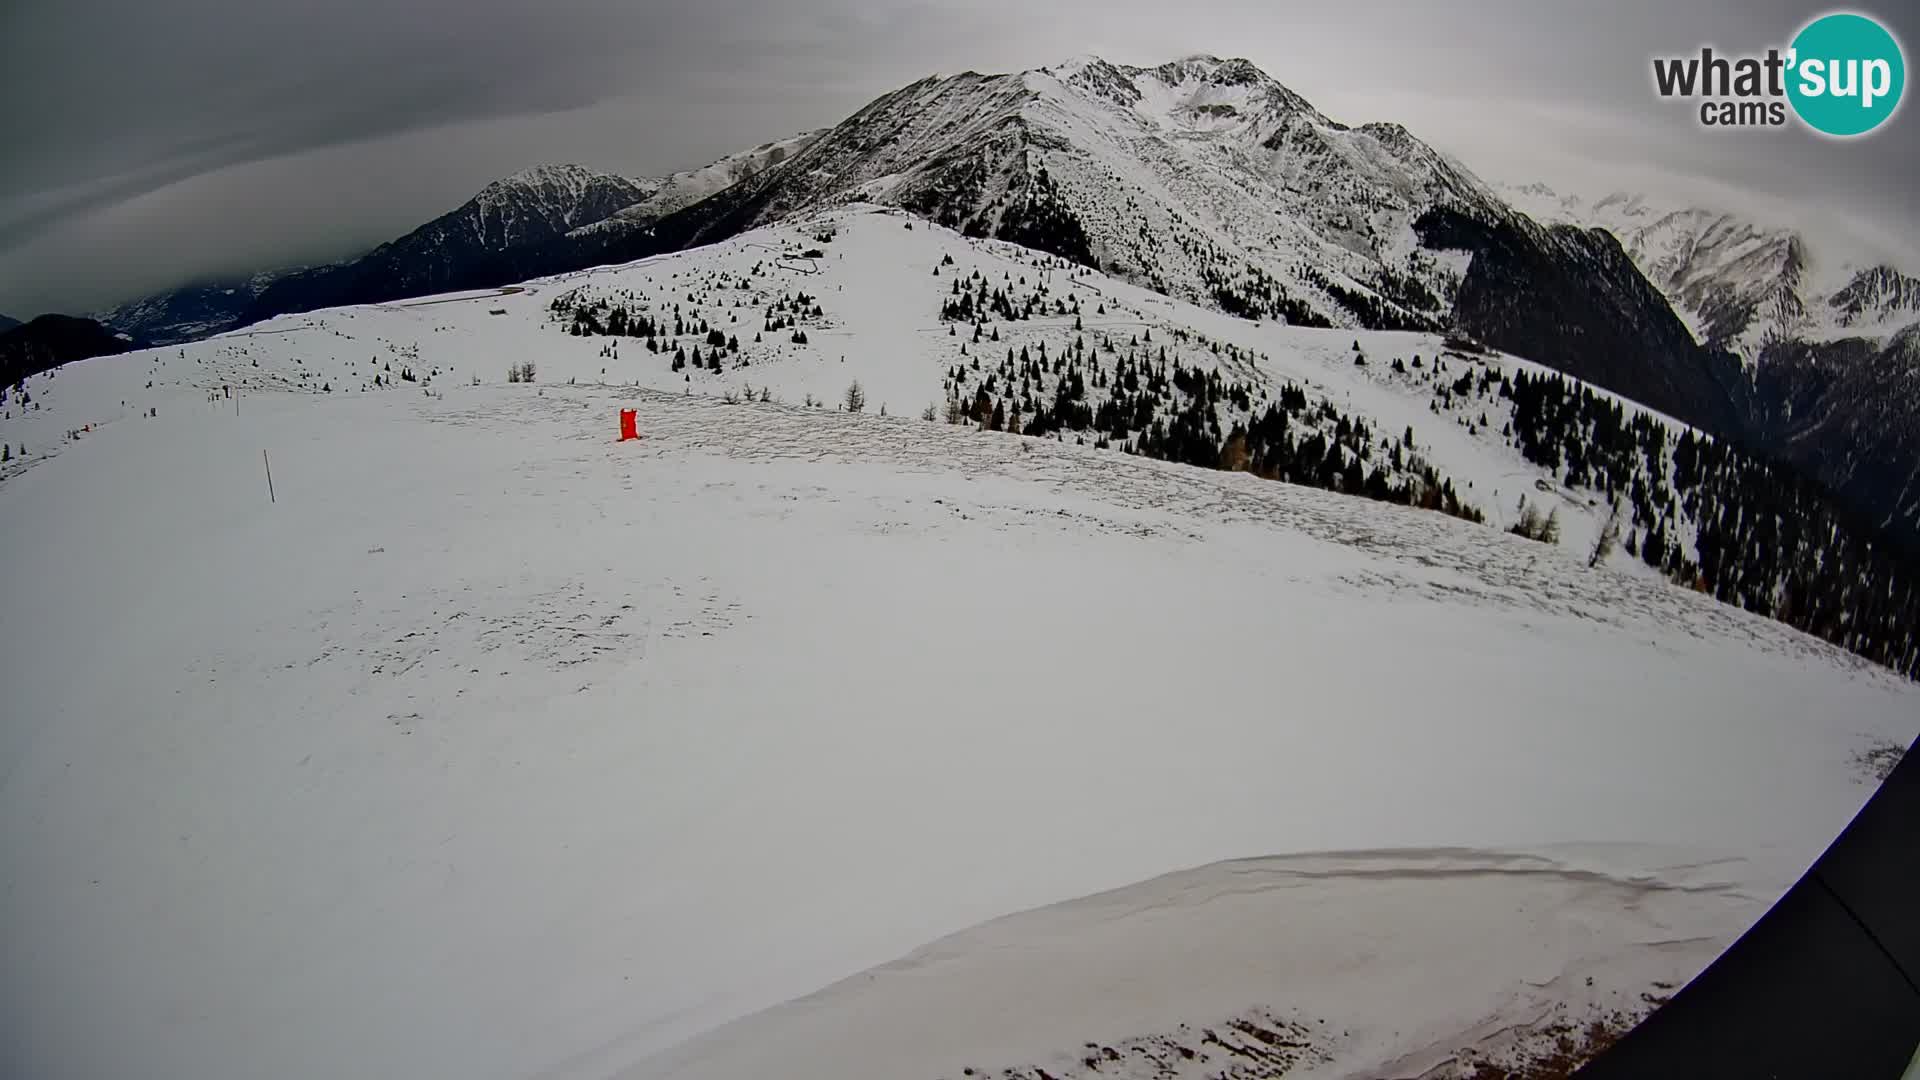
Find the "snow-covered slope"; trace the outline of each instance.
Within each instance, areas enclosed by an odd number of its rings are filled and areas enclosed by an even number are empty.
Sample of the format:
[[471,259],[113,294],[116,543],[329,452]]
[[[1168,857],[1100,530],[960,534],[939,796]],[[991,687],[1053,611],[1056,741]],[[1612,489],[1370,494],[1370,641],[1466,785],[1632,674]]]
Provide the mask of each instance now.
[[[1855,757],[1920,730],[1915,687],[1812,638],[1665,583],[1632,559],[1585,566],[1599,511],[1511,449],[1479,376],[1538,370],[1510,357],[1451,355],[1433,335],[1255,325],[997,241],[969,239],[896,213],[855,206],[687,253],[490,291],[292,316],[195,344],[67,365],[6,406],[0,440],[29,454],[0,468],[0,679],[9,690],[0,748],[5,1071],[40,1076],[733,1075],[768,1069],[809,1077],[1043,1068],[1065,1078],[1087,1054],[1220,1055],[1284,1030],[1321,1076],[1418,1070],[1513,1031],[1636,1015],[1738,933],[1821,849],[1868,794]],[[1498,525],[1521,492],[1559,507],[1570,535],[1556,548],[1434,512],[1126,454],[1072,429],[1042,440],[944,423],[1024,348],[1036,398],[1081,378],[1089,404],[1112,401],[1124,358],[1166,348],[1162,417],[1202,405],[1227,425],[1297,390],[1296,435],[1367,444],[1374,466],[1411,481],[1416,455]],[[980,340],[940,310],[983,281],[1034,316],[992,319]],[[574,336],[619,309],[679,338]],[[1191,869],[1192,873],[947,937],[990,920]],[[642,441],[613,442],[620,407],[639,408]],[[833,407],[857,379],[869,402],[859,417]],[[723,1026],[855,974],[820,998]],[[1258,950],[1229,968],[1237,930]]]
[[[1391,1076],[1449,1080],[1558,1075],[1618,1034],[1756,917],[1766,872],[1747,860],[1718,861],[1658,847],[1608,845],[1531,853],[1414,849],[1235,860],[1006,918],[950,937],[787,1005],[745,1019],[635,1065],[624,1076],[684,1080],[769,1075],[885,1080],[905,1075],[989,1076],[1027,1080],[1162,1080],[1282,1076],[1295,1080]],[[1464,952],[1482,959],[1462,968]]]
[[1502,206],[1469,174],[1389,123],[1352,129],[1335,122],[1245,61],[1195,57],[1150,68],[1127,67],[1092,57],[1018,74],[935,76],[882,97],[798,154],[792,167],[769,173],[733,195],[748,227],[852,195],[910,208],[967,233],[1012,239],[1113,271],[1182,298],[1209,302],[1225,291],[1253,311],[1339,325],[1436,325],[1462,266],[1420,250],[1411,226],[1420,213],[1438,203],[1498,217]]
[[706,198],[778,164],[805,147],[821,134],[821,129],[773,141],[721,158],[702,167],[673,173],[661,179],[654,193],[604,219],[579,227],[575,234],[590,234],[603,231],[611,232],[642,227],[659,218]]
[[1512,210],[1476,178],[1393,123],[1337,123],[1248,62],[1202,56],[1144,69],[1088,58],[1020,73],[927,78],[879,98],[779,165],[664,218],[645,232],[580,236],[572,263],[616,262],[712,242],[819,208],[865,199],[898,206],[971,235],[1008,240],[1111,273],[1164,294],[1242,315],[1303,325],[1459,331],[1720,431],[1731,430],[1732,409],[1717,366],[1609,236],[1572,227],[1547,228]]
[[1818,237],[1720,210],[1658,205],[1639,195],[1615,193],[1590,202],[1534,184],[1502,191],[1516,204],[1543,218],[1605,228],[1615,234],[1650,281],[1657,285],[1705,343],[1737,354],[1748,369],[1735,395],[1741,406],[1740,429],[1745,440],[1801,468],[1871,521],[1911,547],[1920,541],[1920,369],[1911,346],[1920,328],[1920,279],[1893,266],[1862,258],[1831,237]]
[[[1119,357],[1206,373],[1245,390],[1245,398],[1219,401],[1215,434],[1252,419],[1291,385],[1301,389],[1309,408],[1293,419],[1297,434],[1318,430],[1333,441],[1341,415],[1369,429],[1368,462],[1402,484],[1425,463],[1496,528],[1512,523],[1521,493],[1561,508],[1569,549],[1582,549],[1599,527],[1600,507],[1521,459],[1500,433],[1512,406],[1482,385],[1456,399],[1448,390],[1462,375],[1543,370],[1509,357],[1459,355],[1433,334],[1321,330],[1251,322],[1178,301],[1009,243],[970,238],[872,207],[829,212],[676,255],[540,280],[510,290],[285,316],[184,348],[150,351],[141,369],[118,368],[122,381],[353,393],[467,382],[502,382],[511,366],[532,359],[540,382],[608,382],[743,398],[761,393],[838,408],[849,382],[861,381],[873,410],[946,418],[950,399],[970,410],[981,392],[1006,397],[997,368],[1047,358],[1047,372],[1020,380],[1026,413],[1057,398],[1066,364],[1113,373]],[[55,433],[105,416],[76,416],[61,403],[68,372],[29,389],[51,413],[15,411],[0,437],[29,449],[17,470],[64,445]],[[993,333],[975,340],[972,323],[941,318],[964,286],[1005,297],[1033,317],[1004,321],[983,301],[978,312]],[[614,309],[654,322],[658,337],[606,336]],[[1154,398],[1164,427],[1194,395],[1169,384]],[[1090,412],[1115,393],[1097,382],[1083,391]],[[129,402],[150,398],[144,386],[126,385]],[[1137,445],[1146,425],[1110,442]],[[1067,436],[1093,444],[1100,432],[1068,430]],[[714,331],[737,349],[707,344]]]
[[574,164],[538,165],[489,184],[459,210],[457,220],[446,223],[446,229],[470,229],[482,247],[500,249],[554,236],[602,219],[621,208],[643,200],[657,191],[660,180],[623,178]]
[[43,372],[70,361],[131,351],[137,344],[125,335],[89,319],[50,313],[37,316],[29,322],[0,332],[0,407],[9,404],[12,390],[19,388],[26,377]]
[[[136,339],[163,345],[195,340],[234,328],[251,317],[325,304],[413,295],[510,273],[516,264],[533,273],[545,246],[577,230],[634,228],[712,194],[783,160],[818,133],[808,132],[730,155],[707,165],[657,178],[626,178],[574,164],[542,164],[490,183],[460,208],[363,257],[333,266],[264,272],[244,278],[197,283],[128,302],[97,315],[98,320],[131,333]],[[267,289],[285,277],[293,280],[260,302]]]
[[[1327,330],[1248,321],[1178,300],[1009,243],[969,238],[876,207],[828,211],[675,255],[533,281],[515,289],[283,317],[184,349],[149,352],[144,369],[120,368],[124,380],[359,393],[505,380],[511,368],[532,360],[540,382],[609,382],[740,398],[768,396],[836,409],[855,380],[875,411],[981,421],[1205,465],[1217,465],[1232,432],[1247,432],[1251,471],[1475,515],[1497,530],[1515,524],[1526,505],[1560,518],[1562,548],[1575,559],[1589,552],[1610,511],[1602,493],[1562,469],[1531,464],[1520,454],[1513,380],[1546,370],[1507,355],[1460,352],[1436,334]],[[1683,423],[1651,413],[1661,441],[1618,484],[1636,490],[1620,528],[1625,541],[1655,533],[1682,563],[1698,562],[1696,502],[1667,495]],[[13,409],[0,437],[16,446],[15,471],[61,449],[65,432],[102,416],[77,417],[59,404],[63,380],[29,385],[36,410],[51,403],[58,415]],[[1611,557],[1626,573],[1658,573],[1632,556],[1632,542]],[[1260,435],[1278,426],[1292,453],[1264,455]],[[131,384],[122,388],[135,412],[148,391]],[[1641,407],[1628,402],[1620,422],[1630,423]]]

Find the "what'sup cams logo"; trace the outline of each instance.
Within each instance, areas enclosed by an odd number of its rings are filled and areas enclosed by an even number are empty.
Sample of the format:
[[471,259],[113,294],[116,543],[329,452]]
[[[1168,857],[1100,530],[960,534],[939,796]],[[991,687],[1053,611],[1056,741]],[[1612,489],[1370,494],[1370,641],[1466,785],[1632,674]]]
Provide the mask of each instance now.
[[1904,91],[1905,61],[1899,42],[1883,24],[1862,14],[1844,12],[1822,15],[1802,27],[1785,49],[1771,48],[1762,56],[1724,56],[1705,46],[1697,56],[1657,57],[1652,60],[1654,86],[1660,97],[1698,100],[1698,122],[1710,128],[1780,127],[1788,123],[1789,111],[1815,133],[1842,138],[1865,135],[1883,126],[1898,110]]

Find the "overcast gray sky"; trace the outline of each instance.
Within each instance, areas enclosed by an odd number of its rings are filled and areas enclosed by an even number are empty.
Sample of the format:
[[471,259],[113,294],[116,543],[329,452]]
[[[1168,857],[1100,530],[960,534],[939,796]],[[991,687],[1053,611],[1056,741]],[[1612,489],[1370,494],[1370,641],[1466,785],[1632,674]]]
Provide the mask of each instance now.
[[[799,130],[833,124],[875,96],[931,72],[1019,70],[1093,52],[1121,62],[1152,63],[1197,52],[1246,57],[1341,121],[1396,120],[1489,179],[1544,182],[1579,192],[1624,187],[1798,219],[1909,261],[1920,244],[1920,115],[1910,106],[1871,139],[1825,142],[1797,128],[1707,134],[1686,106],[1653,97],[1647,58],[1714,46],[1748,52],[1779,44],[1823,6],[1772,1],[1481,0],[1449,5],[1358,0],[978,0],[960,5],[898,0],[710,0],[684,5],[608,0],[0,0],[0,311],[24,318],[44,310],[87,310],[199,277],[347,256],[457,206],[489,180],[538,162],[571,161],[635,175],[664,173]],[[1903,7],[1875,10],[1913,50],[1920,26],[1901,25]]]

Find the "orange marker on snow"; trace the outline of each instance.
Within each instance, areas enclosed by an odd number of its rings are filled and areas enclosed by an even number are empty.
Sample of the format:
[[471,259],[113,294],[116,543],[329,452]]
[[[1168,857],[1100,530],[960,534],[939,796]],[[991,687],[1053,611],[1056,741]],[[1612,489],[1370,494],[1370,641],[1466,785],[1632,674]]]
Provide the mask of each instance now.
[[630,439],[637,439],[641,437],[637,431],[637,409],[621,409],[619,413],[620,421],[620,432],[619,441],[626,441]]

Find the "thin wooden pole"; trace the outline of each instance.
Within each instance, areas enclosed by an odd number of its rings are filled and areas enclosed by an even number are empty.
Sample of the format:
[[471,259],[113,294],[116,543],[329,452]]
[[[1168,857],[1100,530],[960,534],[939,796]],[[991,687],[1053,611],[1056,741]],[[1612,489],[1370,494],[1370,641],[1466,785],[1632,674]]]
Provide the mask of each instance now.
[[275,497],[271,473],[270,463],[267,452],[263,447],[263,464],[265,467],[267,483],[269,487],[270,503],[277,503],[277,498]]

